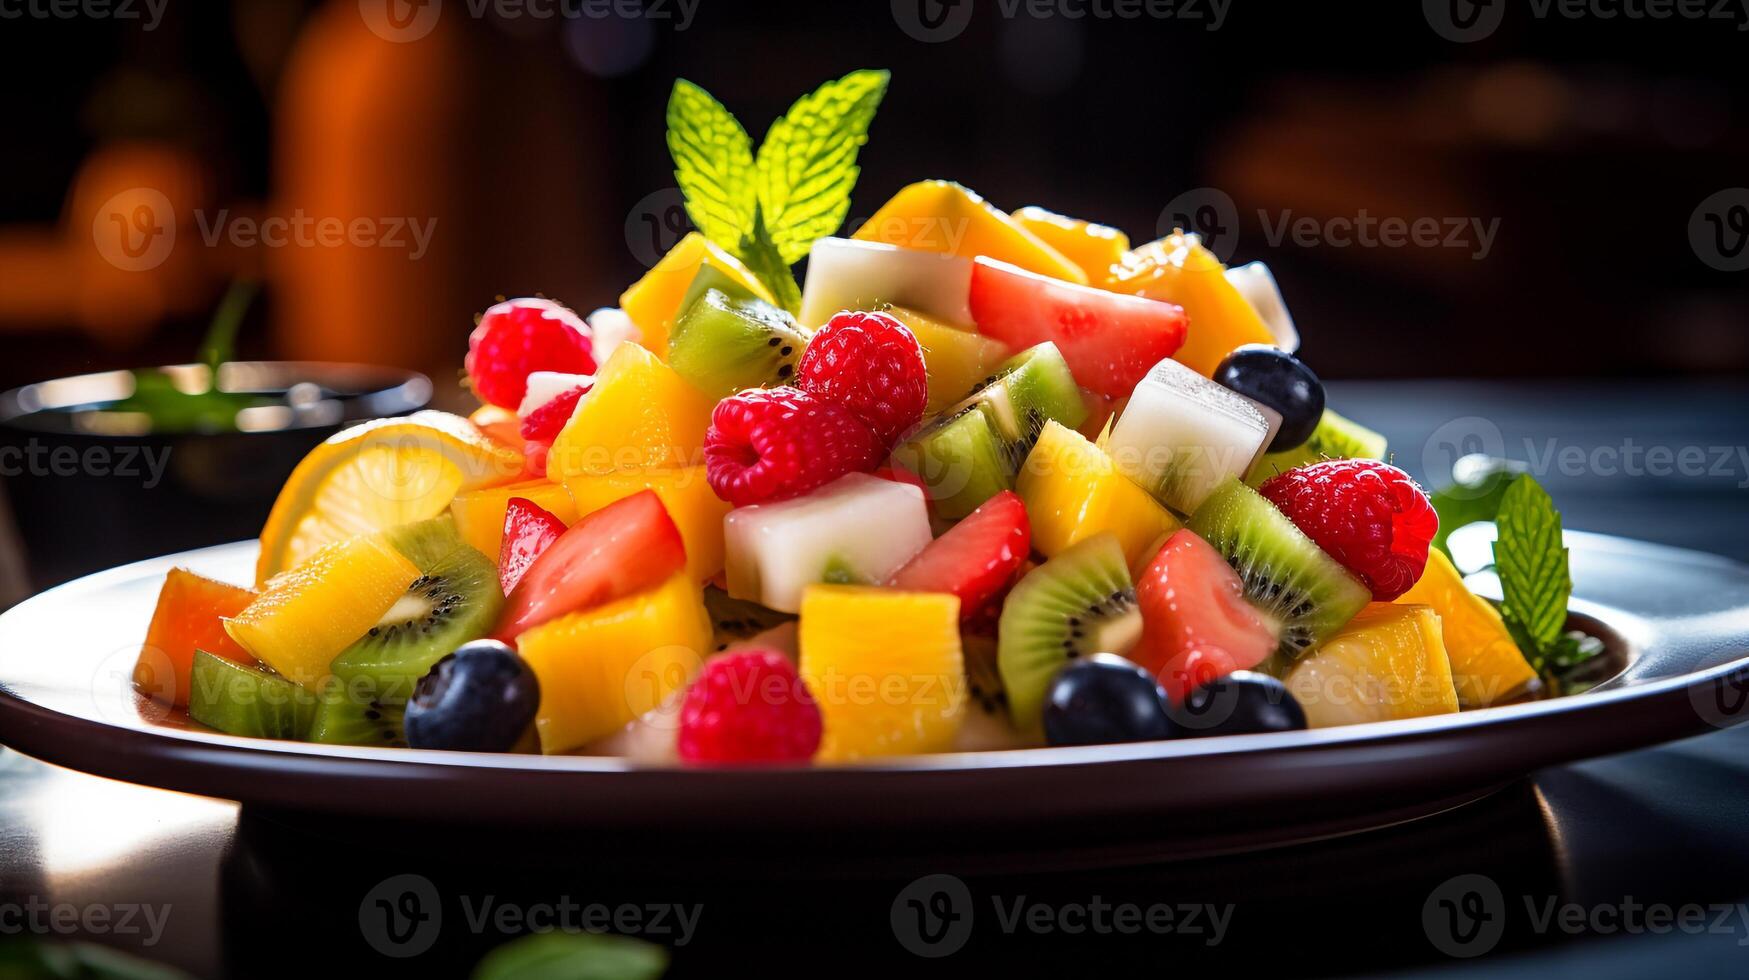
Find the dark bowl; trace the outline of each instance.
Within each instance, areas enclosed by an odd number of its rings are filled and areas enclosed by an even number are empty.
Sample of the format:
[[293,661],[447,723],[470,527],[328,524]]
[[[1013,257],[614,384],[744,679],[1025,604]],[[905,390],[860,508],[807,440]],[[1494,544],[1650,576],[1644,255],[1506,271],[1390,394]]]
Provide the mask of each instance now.
[[[29,385],[0,395],[0,504],[8,498],[27,561],[28,589],[42,589],[114,564],[257,535],[285,478],[310,449],[348,424],[372,418],[407,414],[426,405],[433,389],[423,374],[385,367],[313,362],[233,362],[220,366],[216,387],[219,392],[256,396],[227,429],[157,431],[148,415],[114,409],[136,391],[135,372],[115,371],[70,377]],[[211,374],[205,365],[178,365],[152,369],[183,391],[205,391]]]

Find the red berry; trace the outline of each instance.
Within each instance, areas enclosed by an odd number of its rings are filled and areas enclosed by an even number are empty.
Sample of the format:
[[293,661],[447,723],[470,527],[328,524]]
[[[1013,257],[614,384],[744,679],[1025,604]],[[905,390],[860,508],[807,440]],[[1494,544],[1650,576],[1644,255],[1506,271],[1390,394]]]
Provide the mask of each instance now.
[[1438,528],[1438,517],[1426,495],[1404,470],[1372,459],[1343,459],[1318,462],[1280,474],[1263,484],[1259,490],[1313,541],[1371,589],[1375,600],[1388,601],[1406,592],[1421,577],[1428,555],[1429,545]]
[[693,763],[799,762],[809,760],[818,748],[823,727],[819,709],[788,658],[769,650],[752,649],[723,654],[710,658],[688,691],[682,705],[677,743],[680,758]]
[[972,620],[989,611],[1013,582],[1030,553],[1031,530],[1024,504],[1013,491],[1003,491],[983,504],[939,538],[929,544],[894,575],[889,584],[900,590],[949,593],[961,598],[961,620]]
[[743,506],[798,496],[852,472],[870,472],[881,463],[885,450],[870,428],[841,405],[792,387],[745,390],[717,403],[704,445],[708,482],[718,497],[735,505]]
[[555,515],[526,498],[512,497],[508,502],[499,559],[499,569],[502,591],[508,596],[533,562],[567,529],[565,523]]
[[596,369],[589,328],[573,311],[547,299],[525,298],[502,302],[485,311],[471,336],[465,367],[475,394],[488,403],[514,410],[518,408],[526,391],[528,374],[538,370],[591,375]]
[[888,314],[873,312],[842,312],[813,336],[799,361],[795,385],[805,390],[842,404],[873,429],[885,447],[890,447],[900,435],[921,420],[928,398],[927,373],[921,347],[909,328]]
[[522,420],[520,434],[526,440],[551,446],[572,416],[579,401],[590,389],[590,385],[578,385],[538,407]]

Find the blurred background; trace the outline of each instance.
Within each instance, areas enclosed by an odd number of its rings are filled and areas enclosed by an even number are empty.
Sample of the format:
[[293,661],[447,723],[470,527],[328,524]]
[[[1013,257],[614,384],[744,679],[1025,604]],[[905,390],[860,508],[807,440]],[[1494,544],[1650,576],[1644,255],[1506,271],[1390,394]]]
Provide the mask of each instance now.
[[[760,0],[18,0],[0,23],[0,71],[9,144],[0,179],[0,389],[72,373],[188,361],[229,282],[263,283],[240,334],[239,356],[364,362],[426,371],[436,382],[435,405],[466,408],[458,376],[472,317],[498,297],[542,293],[584,311],[607,304],[687,230],[663,137],[665,100],[676,76],[702,83],[759,134],[799,93],[855,67],[891,67],[894,79],[862,157],[851,225],[909,181],[957,178],[1007,210],[1031,203],[1122,227],[1136,243],[1188,223],[1230,262],[1268,261],[1306,340],[1302,352],[1326,379],[1519,379],[1518,397],[1548,406],[1538,387],[1550,377],[1591,379],[1586,396],[1628,410],[1646,392],[1728,392],[1707,402],[1660,404],[1679,422],[1738,410],[1749,350],[1749,91],[1740,64],[1749,11],[1712,4],[1516,4],[1446,0],[1384,5],[1265,4],[1251,0]],[[1451,387],[1420,436],[1486,390]],[[1407,390],[1354,387],[1390,417]],[[1612,384],[1662,380],[1608,402]],[[1702,534],[1648,534],[1693,545]],[[1742,491],[1722,482],[1733,514]],[[1744,443],[1733,421],[1725,447]]]

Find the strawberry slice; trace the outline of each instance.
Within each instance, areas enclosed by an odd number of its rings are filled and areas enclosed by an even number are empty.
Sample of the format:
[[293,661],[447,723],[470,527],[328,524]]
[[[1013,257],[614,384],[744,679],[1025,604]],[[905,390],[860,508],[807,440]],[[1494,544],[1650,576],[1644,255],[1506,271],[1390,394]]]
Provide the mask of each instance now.
[[990,611],[1016,578],[1017,573],[1030,554],[1031,530],[1024,504],[1013,491],[1004,491],[982,504],[974,512],[930,544],[894,575],[889,584],[901,590],[950,593],[961,598],[961,621],[971,621]]
[[508,502],[499,562],[501,588],[506,595],[510,594],[534,561],[566,530],[566,526],[560,518],[526,498],[512,497]]
[[1185,528],[1172,535],[1137,581],[1137,596],[1144,623],[1143,639],[1128,656],[1155,675],[1173,701],[1179,703],[1190,690],[1237,670],[1251,669],[1266,660],[1278,646],[1280,628],[1246,600],[1242,581],[1219,552],[1193,532]]
[[599,606],[659,585],[684,567],[686,556],[680,532],[654,491],[645,490],[591,513],[561,534],[534,559],[508,597],[496,636],[509,641],[532,627],[572,612]]
[[522,420],[520,434],[526,440],[551,446],[573,414],[581,398],[590,390],[590,386],[580,384],[553,398],[532,411]]

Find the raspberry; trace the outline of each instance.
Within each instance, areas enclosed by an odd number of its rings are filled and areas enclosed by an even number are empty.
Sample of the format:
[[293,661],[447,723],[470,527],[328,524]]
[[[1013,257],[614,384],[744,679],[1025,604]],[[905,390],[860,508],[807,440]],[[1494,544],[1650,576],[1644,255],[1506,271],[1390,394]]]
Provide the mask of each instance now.
[[1427,560],[1430,541],[1438,530],[1438,518],[1427,496],[1406,472],[1388,464],[1366,459],[1326,460],[1287,471],[1265,482],[1259,491],[1280,509],[1306,535],[1371,589],[1375,600],[1388,601],[1406,592],[1420,578]]
[[852,472],[870,472],[881,462],[885,452],[871,429],[843,406],[798,389],[787,387],[746,390],[717,403],[704,445],[708,482],[718,497],[739,507],[797,496]]
[[544,298],[523,298],[500,303],[485,311],[470,338],[465,368],[476,395],[489,404],[516,410],[525,395],[528,374],[541,370],[592,375],[596,368],[588,325],[569,309]]
[[542,405],[529,414],[521,423],[520,433],[525,440],[551,445],[570,419],[583,395],[587,393],[590,385],[578,385]]
[[788,658],[774,651],[755,649],[722,654],[709,659],[687,693],[682,705],[677,743],[681,759],[694,763],[804,762],[813,756],[822,737],[821,712]]
[[884,446],[890,448],[897,438],[921,419],[928,399],[927,374],[921,347],[909,328],[888,314],[874,312],[842,312],[813,336],[799,362],[796,386],[842,404],[874,430]]

